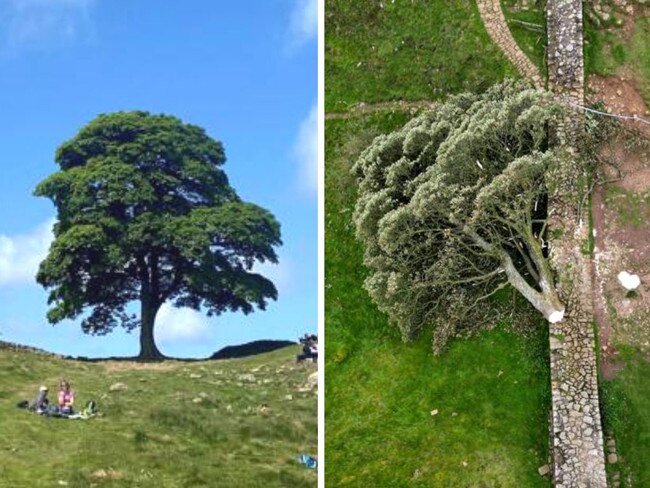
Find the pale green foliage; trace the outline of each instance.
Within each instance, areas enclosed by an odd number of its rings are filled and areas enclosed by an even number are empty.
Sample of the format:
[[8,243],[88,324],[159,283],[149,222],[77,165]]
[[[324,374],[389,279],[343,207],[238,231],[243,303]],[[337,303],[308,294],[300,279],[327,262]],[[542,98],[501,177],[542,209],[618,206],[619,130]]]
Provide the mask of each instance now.
[[[439,347],[463,325],[471,325],[496,318],[486,313],[483,300],[520,274],[521,282],[515,288],[539,289],[539,280],[547,271],[542,251],[542,236],[546,209],[544,174],[557,155],[548,147],[547,126],[558,108],[541,100],[540,94],[520,83],[510,81],[494,87],[482,95],[465,94],[452,97],[437,109],[422,114],[394,133],[377,137],[361,155],[352,170],[358,178],[359,196],[354,215],[357,236],[365,244],[365,263],[370,271],[364,285],[376,303],[399,327],[406,340],[427,324],[435,327],[434,342]],[[509,261],[515,274],[503,272]],[[478,303],[484,311],[476,313]]]

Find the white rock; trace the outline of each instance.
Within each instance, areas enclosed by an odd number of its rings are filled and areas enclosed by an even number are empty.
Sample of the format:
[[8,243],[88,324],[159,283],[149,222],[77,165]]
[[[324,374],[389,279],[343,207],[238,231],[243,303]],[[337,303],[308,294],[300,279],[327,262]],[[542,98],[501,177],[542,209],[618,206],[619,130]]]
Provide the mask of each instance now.
[[634,274],[630,274],[625,271],[621,271],[617,277],[622,286],[628,290],[635,290],[640,284],[640,280],[639,276]]
[[564,316],[565,312],[564,310],[558,311],[556,310],[549,315],[548,320],[551,323],[556,323],[562,320]]
[[110,386],[109,390],[112,392],[117,391],[123,391],[128,389],[128,387],[126,384],[118,382]]

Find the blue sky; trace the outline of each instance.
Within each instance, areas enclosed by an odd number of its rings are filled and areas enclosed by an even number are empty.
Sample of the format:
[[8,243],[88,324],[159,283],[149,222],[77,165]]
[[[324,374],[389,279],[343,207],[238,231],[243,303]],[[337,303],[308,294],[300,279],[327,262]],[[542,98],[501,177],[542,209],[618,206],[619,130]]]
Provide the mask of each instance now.
[[58,168],[53,161],[55,148],[100,113],[136,109],[176,115],[186,122],[203,126],[210,135],[223,142],[228,160],[224,168],[241,197],[270,209],[282,224],[284,246],[279,249],[280,265],[264,265],[262,271],[275,281],[281,297],[265,311],[247,315],[229,313],[211,319],[191,311],[164,307],[157,318],[156,337],[160,349],[167,355],[199,357],[208,355],[224,346],[265,338],[294,339],[304,332],[317,332],[317,38],[317,0],[252,0],[245,2],[130,0],[0,0],[0,237],[0,340],[13,341],[67,354],[92,356],[138,354],[138,334],[118,331],[105,337],[84,336],[77,321],[51,325],[45,320],[47,293],[34,281],[35,272],[49,245],[55,209],[49,200],[31,196],[36,184]]

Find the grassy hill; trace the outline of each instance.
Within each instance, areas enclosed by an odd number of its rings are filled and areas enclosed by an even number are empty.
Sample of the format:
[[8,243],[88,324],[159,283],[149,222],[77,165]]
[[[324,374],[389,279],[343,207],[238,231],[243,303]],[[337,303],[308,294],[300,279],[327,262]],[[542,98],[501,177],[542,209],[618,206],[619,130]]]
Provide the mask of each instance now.
[[[189,362],[170,361],[154,364],[113,361],[92,363],[67,360],[34,351],[0,349],[0,487],[189,487],[316,487],[316,473],[301,466],[296,459],[299,453],[315,454],[317,450],[317,392],[307,379],[315,370],[314,364],[296,365],[295,356],[300,348],[295,346],[248,358],[228,360]],[[70,380],[79,404],[91,398],[97,401],[102,415],[86,421],[42,417],[16,408],[16,403],[22,399],[33,399],[40,384],[49,385],[53,395],[62,376]],[[123,383],[127,389],[110,391],[115,383]]]

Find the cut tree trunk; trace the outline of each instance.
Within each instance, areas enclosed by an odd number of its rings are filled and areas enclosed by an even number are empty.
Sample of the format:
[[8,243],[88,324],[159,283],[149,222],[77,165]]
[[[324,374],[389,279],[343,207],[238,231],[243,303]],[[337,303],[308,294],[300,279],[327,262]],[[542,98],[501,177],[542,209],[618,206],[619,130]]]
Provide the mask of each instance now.
[[154,361],[164,359],[164,355],[160,352],[155,343],[154,336],[154,332],[155,318],[159,308],[147,300],[141,300],[141,320],[140,343],[140,352],[138,358],[144,361]]

